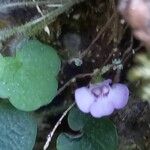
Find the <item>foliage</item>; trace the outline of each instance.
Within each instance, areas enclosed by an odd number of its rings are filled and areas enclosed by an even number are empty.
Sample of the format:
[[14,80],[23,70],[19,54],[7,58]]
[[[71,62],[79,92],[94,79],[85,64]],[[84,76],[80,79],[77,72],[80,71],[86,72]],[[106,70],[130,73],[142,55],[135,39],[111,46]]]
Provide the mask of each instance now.
[[57,140],[57,149],[60,150],[85,150],[83,149],[92,150],[109,150],[107,149],[116,150],[117,148],[117,137],[116,130],[112,122],[107,119],[95,119],[82,113],[78,110],[74,108],[75,109],[72,109],[68,117],[68,122],[71,129],[75,131],[79,131],[80,133],[77,135],[72,135],[65,133],[60,134]]
[[43,44],[36,40],[31,40],[24,43],[24,41],[20,46],[18,51],[17,49],[17,53],[15,57],[6,57],[0,56],[0,96],[3,98],[9,98],[10,102],[17,108],[21,110],[30,111],[35,110],[38,108],[51,102],[55,95],[56,95],[58,84],[56,77],[60,68],[60,61],[58,56],[56,52],[53,48]]
[[33,147],[35,142],[37,131],[37,122],[35,118],[30,114],[29,113],[17,110],[7,103],[4,103],[0,102],[0,121],[1,119],[0,126],[0,131],[1,129],[0,136],[0,149],[9,150],[32,150]]

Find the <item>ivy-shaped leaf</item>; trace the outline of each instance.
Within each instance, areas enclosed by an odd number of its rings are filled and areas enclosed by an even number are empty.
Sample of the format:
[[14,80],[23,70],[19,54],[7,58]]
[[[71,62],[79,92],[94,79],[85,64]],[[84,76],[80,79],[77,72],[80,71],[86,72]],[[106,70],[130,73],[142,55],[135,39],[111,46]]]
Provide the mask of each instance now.
[[5,103],[5,104],[1,102],[0,105],[0,149],[3,150],[32,150],[35,143],[36,136],[37,132],[37,120],[30,114],[29,113],[17,110],[10,105]]
[[64,133],[60,134],[57,140],[57,150],[101,150],[116,150],[117,148],[117,136],[116,129],[112,122],[107,119],[95,119],[87,115],[80,112],[78,111],[80,110],[73,108],[75,109],[72,109],[68,117],[68,122],[71,129],[75,131],[80,131],[80,134],[75,136]]
[[10,102],[17,108],[21,110],[28,111],[30,111],[38,109],[38,108],[51,102],[55,95],[56,95],[58,84],[56,77],[59,71],[60,67],[60,60],[56,52],[53,48],[43,44],[36,40],[31,40],[27,42],[26,42],[22,45],[21,45],[19,50],[17,50],[17,53],[15,57],[4,57],[0,56],[0,97],[5,98],[9,98]]

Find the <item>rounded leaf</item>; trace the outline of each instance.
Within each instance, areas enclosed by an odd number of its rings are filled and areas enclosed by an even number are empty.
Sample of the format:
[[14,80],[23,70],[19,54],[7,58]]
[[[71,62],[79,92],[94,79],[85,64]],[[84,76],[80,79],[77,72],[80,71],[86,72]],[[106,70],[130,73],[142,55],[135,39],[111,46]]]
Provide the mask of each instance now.
[[[77,110],[74,106],[70,111],[69,115],[68,116],[68,123],[71,129],[75,131],[77,131],[82,130],[82,129],[85,125],[85,124],[88,119],[87,114],[83,113],[82,114],[78,108]],[[78,120],[77,118],[78,115]]]
[[[80,133],[76,135],[71,135],[64,133],[63,133],[58,136],[57,143],[57,150],[116,150],[117,148],[118,140],[117,136],[116,129],[112,122],[107,119],[95,119],[91,117],[90,117],[86,114],[82,114],[81,112],[76,109],[74,109],[70,112],[68,119],[69,123],[69,126],[76,131],[79,129]],[[77,127],[77,123],[79,123],[80,128]],[[73,119],[70,116],[74,116]],[[70,118],[71,120],[70,122],[69,120]]]
[[17,51],[16,57],[4,57],[0,58],[0,61],[2,61],[4,65],[1,67],[0,71],[0,97],[5,98],[9,98],[10,102],[17,108],[21,110],[28,111],[32,111],[37,109],[42,106],[47,104],[50,103],[56,94],[57,93],[58,83],[56,79],[56,76],[60,68],[60,60],[55,50],[52,48],[48,46],[43,44],[36,40],[31,40],[29,41],[24,43],[20,47],[21,49]]

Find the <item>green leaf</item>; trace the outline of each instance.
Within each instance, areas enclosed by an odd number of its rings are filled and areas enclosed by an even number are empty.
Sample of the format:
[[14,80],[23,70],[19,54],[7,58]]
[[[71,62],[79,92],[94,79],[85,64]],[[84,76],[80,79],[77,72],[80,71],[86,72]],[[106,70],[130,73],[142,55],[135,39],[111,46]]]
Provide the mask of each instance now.
[[35,143],[36,136],[37,132],[37,122],[35,118],[30,114],[29,113],[17,110],[11,106],[7,104],[4,104],[0,103],[0,149],[3,150],[32,150]]
[[60,69],[60,60],[56,52],[53,48],[43,44],[36,40],[31,40],[29,41],[24,43],[20,46],[20,50],[17,50],[17,52],[16,57],[0,57],[0,97],[5,98],[9,98],[10,102],[17,108],[21,110],[28,111],[30,111],[38,109],[38,108],[51,102],[57,92],[58,83],[56,79],[56,77]]
[[75,131],[80,131],[80,134],[75,136],[64,133],[60,134],[57,140],[57,150],[101,150],[116,150],[117,148],[118,138],[117,137],[116,129],[112,122],[107,119],[95,119],[87,115],[83,114],[76,109],[72,109],[68,117],[68,121],[70,128],[74,130]]
[[88,114],[82,113],[81,113],[79,109],[77,109],[74,107],[70,112],[68,116],[68,123],[69,125],[72,130],[77,131],[82,130],[82,129],[85,125],[85,123],[89,120],[89,116],[86,115]]

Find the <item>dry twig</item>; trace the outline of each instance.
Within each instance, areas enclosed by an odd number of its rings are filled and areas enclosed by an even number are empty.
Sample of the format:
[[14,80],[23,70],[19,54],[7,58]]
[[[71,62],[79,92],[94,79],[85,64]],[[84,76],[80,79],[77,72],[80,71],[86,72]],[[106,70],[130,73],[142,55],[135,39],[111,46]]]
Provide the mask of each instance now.
[[72,108],[75,104],[76,103],[74,103],[69,106],[69,107],[62,115],[55,125],[52,131],[48,134],[46,143],[45,144],[43,148],[43,150],[47,150],[48,147],[50,142],[51,142],[51,140],[56,130],[61,123],[63,119]]
[[80,59],[84,57],[86,56],[84,55],[87,55],[93,45],[95,44],[102,34],[109,26],[112,22],[113,18],[114,20],[115,15],[113,14],[110,19],[109,19],[105,25],[98,33],[91,43],[87,48],[87,50],[86,48],[82,54],[81,52]]

